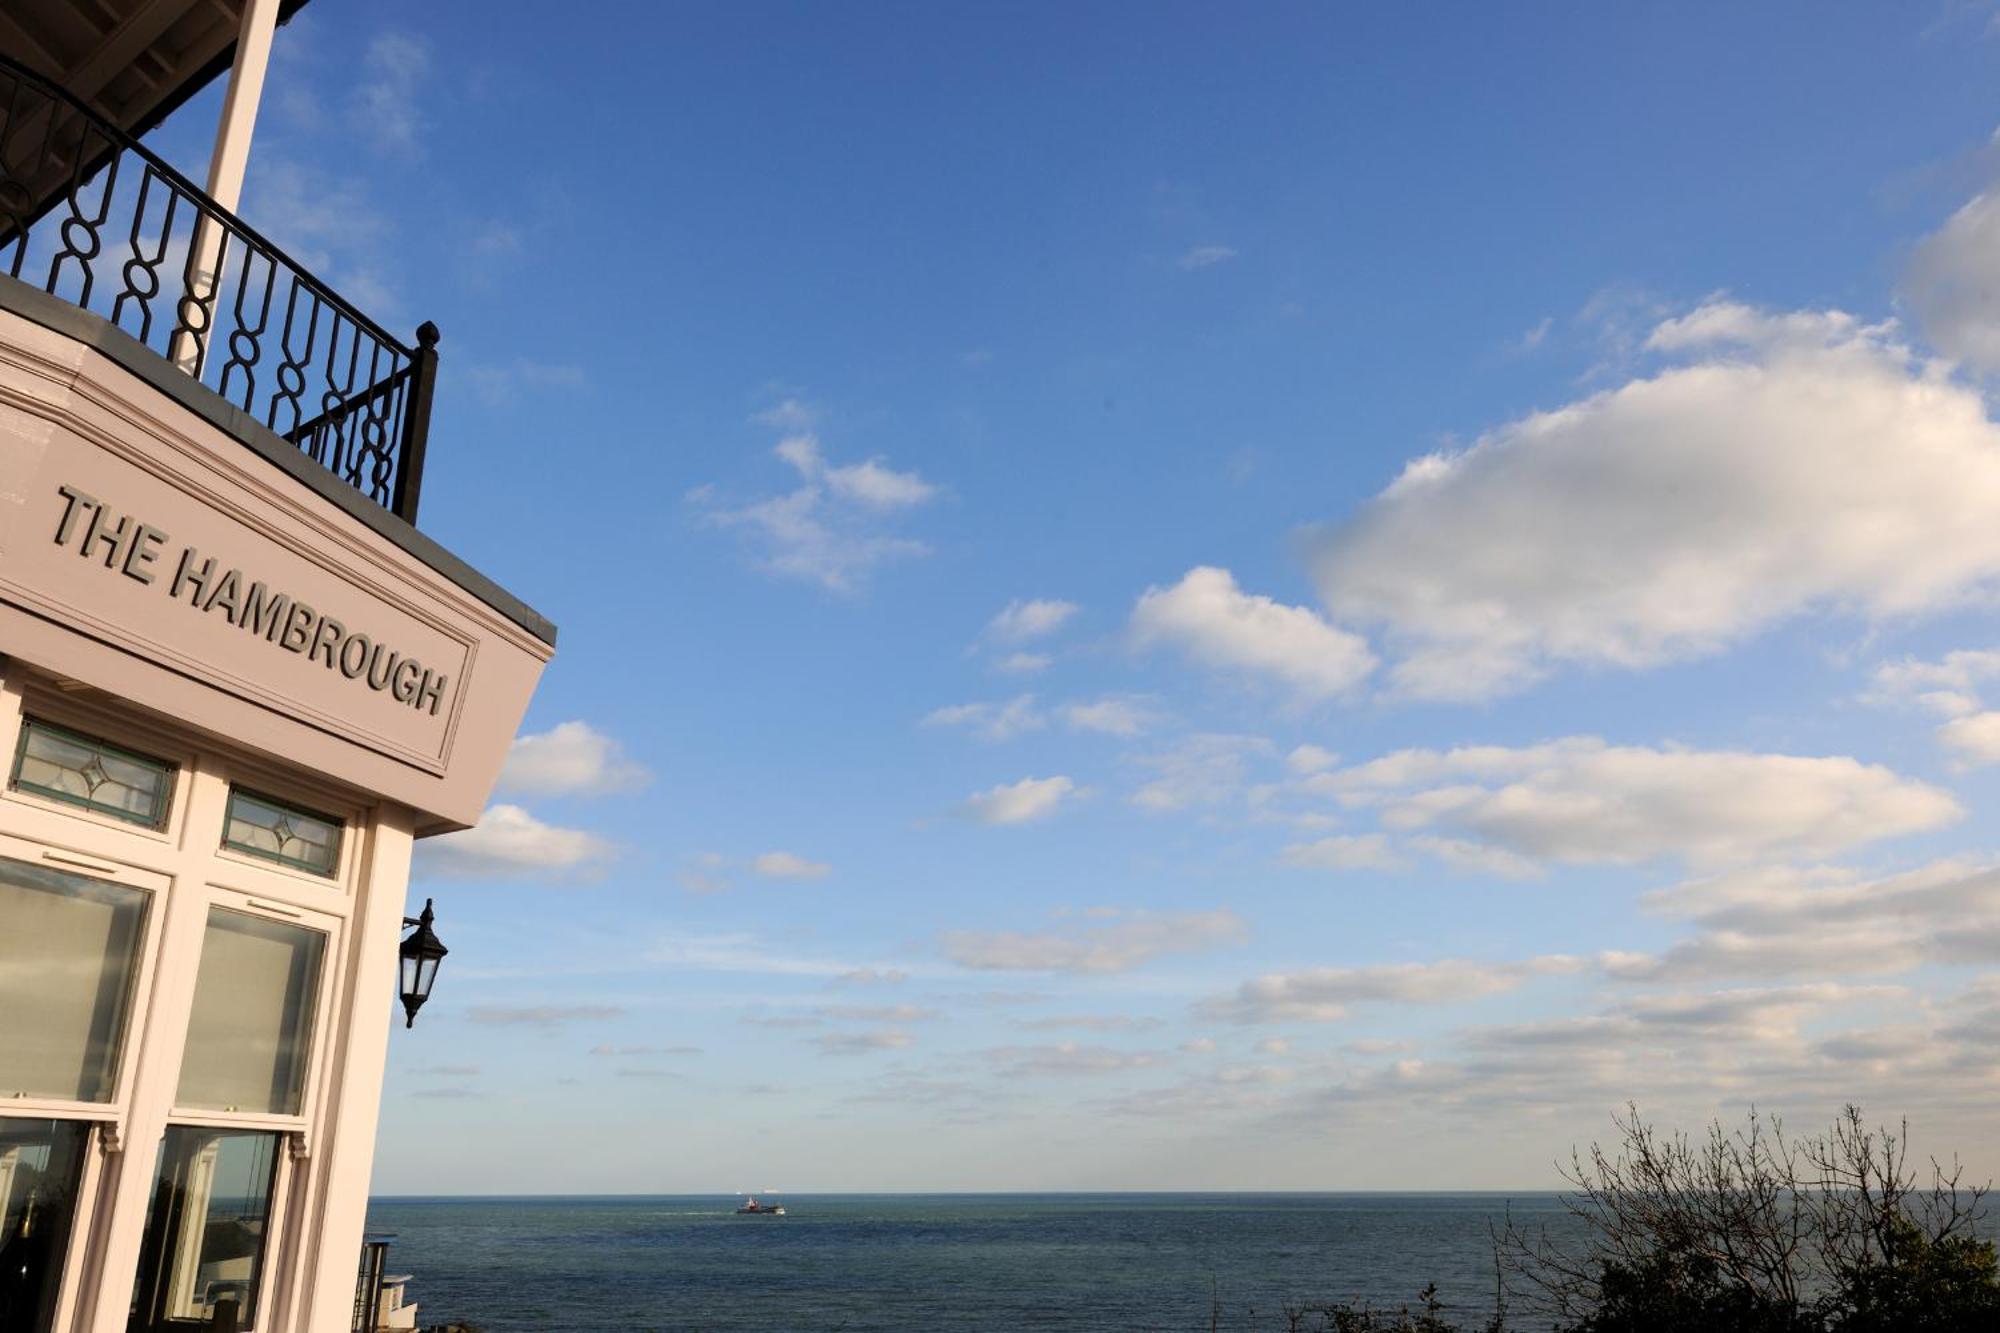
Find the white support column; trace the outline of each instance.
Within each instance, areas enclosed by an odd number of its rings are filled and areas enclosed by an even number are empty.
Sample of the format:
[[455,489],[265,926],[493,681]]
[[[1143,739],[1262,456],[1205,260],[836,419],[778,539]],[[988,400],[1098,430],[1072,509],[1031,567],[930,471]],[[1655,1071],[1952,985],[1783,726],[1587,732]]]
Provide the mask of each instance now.
[[206,192],[227,210],[237,210],[255,123],[266,75],[280,0],[245,0],[235,55],[210,164]]
[[340,1078],[328,1091],[322,1141],[314,1145],[311,1173],[319,1183],[315,1225],[306,1229],[313,1250],[304,1255],[303,1320],[291,1321],[298,1333],[335,1333],[350,1327],[366,1214],[388,1044],[394,1024],[398,955],[413,846],[413,816],[395,807],[383,807],[374,822],[368,860],[353,922],[354,944],[345,1021],[337,1026],[340,1048],[331,1054]]
[[[280,0],[245,0],[237,43],[210,163],[206,193],[231,213],[238,208],[263,87],[265,82]],[[189,266],[191,294],[204,303],[214,299],[222,236],[205,217],[197,226],[191,247]],[[177,339],[170,355],[178,367],[190,374],[197,372],[207,340],[207,329]]]

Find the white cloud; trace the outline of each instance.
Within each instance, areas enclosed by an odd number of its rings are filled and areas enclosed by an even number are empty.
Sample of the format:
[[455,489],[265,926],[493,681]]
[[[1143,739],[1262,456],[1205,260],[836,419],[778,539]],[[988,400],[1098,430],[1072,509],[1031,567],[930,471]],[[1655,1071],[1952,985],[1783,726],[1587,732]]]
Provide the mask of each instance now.
[[1534,878],[1542,873],[1542,867],[1534,860],[1499,847],[1487,845],[1469,839],[1419,835],[1403,840],[1405,848],[1434,857],[1454,869],[1477,875],[1489,875],[1512,879]]
[[688,892],[706,895],[727,892],[733,887],[728,860],[720,854],[711,851],[698,854],[677,874],[677,881]]
[[752,421],[790,435],[801,434],[810,431],[816,423],[817,414],[811,407],[795,397],[786,397],[771,407],[753,414]]
[[1418,696],[1474,699],[1521,687],[1563,662],[1639,667],[1712,653],[1783,618],[1818,608],[1882,618],[1920,614],[1955,604],[1984,589],[2000,571],[2000,439],[1979,395],[1913,355],[1886,326],[1865,327],[1841,312],[1773,314],[1718,300],[1653,329],[1648,347],[1686,363],[1498,429],[1465,450],[1420,458],[1350,521],[1316,539],[1312,564],[1327,607],[1342,622],[1380,626],[1399,658],[1392,675],[1399,689]]
[[582,388],[588,381],[582,368],[574,364],[540,361],[522,356],[501,364],[472,364],[454,367],[455,373],[461,373],[488,407],[507,407],[518,401],[524,391],[539,391]]
[[1037,707],[1034,694],[1023,694],[1003,703],[977,702],[940,707],[925,716],[921,724],[928,727],[964,727],[989,740],[1002,741],[1046,726],[1048,720]]
[[1248,935],[1244,921],[1227,909],[1208,912],[1128,915],[1104,925],[1039,932],[952,931],[941,939],[946,956],[961,966],[981,970],[1012,970],[1093,973],[1122,972],[1165,955],[1198,952],[1239,942]]
[[1879,666],[1873,676],[1878,696],[1889,699],[1910,698],[1921,701],[1935,694],[1962,695],[1974,693],[1978,686],[2000,676],[2000,650],[1955,650],[1936,661],[1907,658]]
[[900,472],[890,468],[877,456],[856,464],[832,465],[825,460],[816,434],[802,433],[783,439],[776,448],[778,456],[793,465],[808,483],[824,484],[832,494],[872,509],[894,509],[923,504],[937,495],[937,488],[913,472]]
[[[665,936],[645,951],[644,961],[668,969],[745,975],[820,978],[832,984],[870,984],[870,980],[886,982],[904,980],[915,972],[840,959],[788,953],[782,943],[747,933],[729,932],[709,934],[682,933]],[[929,972],[942,976],[945,969],[934,967]]]
[[1016,652],[1007,655],[995,664],[995,669],[1005,674],[1022,675],[1036,674],[1047,669],[1053,663],[1051,655],[1027,652]]
[[1309,608],[1283,605],[1268,597],[1243,593],[1228,570],[1197,566],[1170,588],[1150,587],[1136,603],[1131,622],[1136,641],[1143,646],[1168,642],[1206,666],[1271,678],[1308,700],[1324,700],[1348,691],[1371,671],[1376,662],[1364,639],[1333,626]]
[[1019,643],[1046,636],[1056,631],[1076,614],[1080,608],[1074,603],[1055,599],[1016,599],[995,615],[986,627],[985,634],[991,640],[1002,643]]
[[2000,762],[2000,712],[1983,709],[1978,688],[2000,674],[2000,652],[1988,650],[1958,650],[1933,663],[1909,658],[1880,666],[1875,673],[1873,699],[1890,702],[1908,701],[1947,720],[1938,727],[1936,736],[1966,764],[1979,765]]
[[1675,856],[1700,865],[1779,856],[1827,856],[1884,838],[1941,828],[1964,813],[1949,792],[1849,758],[1612,746],[1595,737],[1574,737],[1530,747],[1466,747],[1449,751],[1408,749],[1315,779],[1350,804],[1376,806],[1383,826],[1395,832],[1435,835],[1453,841],[1429,844],[1428,849],[1454,859],[1479,847],[1524,859],[1582,864],[1629,864]]
[[616,1045],[609,1043],[601,1043],[589,1049],[588,1055],[600,1057],[683,1057],[703,1054],[703,1048],[691,1045],[666,1045],[644,1044]]
[[1948,859],[1895,875],[1870,878],[1850,869],[1766,867],[1684,884],[1646,897],[1650,910],[1694,922],[1699,932],[1657,954],[1612,953],[1602,959],[1606,973],[1618,979],[1652,982],[1682,982],[1734,978],[1882,976],[1906,973],[1929,964],[2000,964],[2000,867]]
[[[1221,1069],[1215,1077],[1223,1085],[1272,1085],[1289,1083],[1297,1077],[1297,1070],[1284,1066],[1262,1065],[1258,1066],[1234,1066]],[[1284,1049],[1286,1044],[1276,1039],[1259,1044],[1260,1049],[1271,1048]]]
[[[1990,1039],[1994,1010],[1976,991],[1927,1004],[1897,987],[1823,983],[1630,996],[1593,1012],[1463,1029],[1437,1059],[1402,1059],[1343,1074],[1337,1081],[1307,1088],[1283,1106],[1269,1108],[1274,1120],[1315,1131],[1382,1124],[1386,1112],[1411,1131],[1411,1143],[1433,1145],[1443,1137],[1478,1129],[1475,1162],[1501,1148],[1508,1135],[1535,1160],[1554,1131],[1565,1141],[1590,1138],[1606,1112],[1635,1100],[1660,1124],[1689,1124],[1749,1104],[1792,1108],[1793,1119],[1831,1115],[1845,1102],[1878,1107],[1920,1107],[1925,1135],[1963,1142],[1990,1118],[1993,1083]],[[1853,1010],[1862,1026],[1831,1027]],[[1129,1113],[1150,1114],[1135,1102]]]
[[1218,244],[1208,244],[1194,247],[1185,252],[1175,261],[1177,266],[1185,271],[1192,271],[1214,266],[1237,258],[1239,253],[1234,247]]
[[853,592],[877,567],[890,561],[929,554],[930,546],[920,541],[868,531],[832,512],[819,488],[807,487],[736,508],[707,507],[712,495],[706,487],[690,495],[693,502],[704,506],[707,518],[718,525],[746,531],[757,537],[765,548],[760,563],[772,573],[819,583],[832,592]]
[[577,1021],[610,1019],[622,1016],[626,1011],[621,1007],[601,1005],[542,1005],[538,1006],[474,1006],[466,1012],[471,1022],[482,1025],[529,1027],[552,1030]]
[[939,1011],[910,1004],[888,1005],[822,1005],[814,1009],[814,1016],[836,1021],[853,1021],[879,1023],[902,1023],[932,1021],[941,1017]]
[[1546,316],[1536,324],[1523,331],[1509,342],[1508,350],[1516,354],[1526,354],[1537,350],[1545,341],[1553,326],[1554,320],[1552,316]]
[[1307,843],[1292,844],[1283,849],[1279,858],[1286,865],[1298,869],[1339,870],[1371,869],[1384,870],[1400,869],[1406,864],[1390,845],[1386,835],[1374,833],[1359,835],[1335,835]]
[[[402,308],[399,296],[382,271],[391,263],[393,230],[388,214],[376,203],[368,180],[313,168],[276,153],[263,156],[245,183],[244,215],[313,274],[377,317],[392,317]],[[178,242],[166,259],[169,265],[185,261],[185,242]]]
[[1343,1043],[1342,1049],[1351,1054],[1366,1056],[1376,1056],[1385,1054],[1400,1053],[1411,1049],[1411,1044],[1404,1041],[1381,1038],[1360,1038]]
[[825,1055],[856,1056],[906,1048],[913,1044],[914,1038],[908,1032],[892,1029],[857,1033],[843,1032],[824,1034],[812,1039]]
[[1938,728],[1939,739],[1968,762],[1982,764],[2000,763],[2000,712],[1984,711],[1950,720]]
[[647,769],[626,757],[619,743],[581,720],[560,723],[546,732],[518,736],[511,746],[498,781],[499,789],[535,795],[600,795],[639,790],[651,780]]
[[831,867],[827,863],[813,861],[787,851],[769,851],[755,856],[751,863],[752,871],[765,878],[789,880],[809,880],[822,878],[830,873]]
[[1466,1002],[1513,990],[1531,977],[1578,972],[1584,964],[1578,959],[1552,954],[1522,963],[1484,963],[1453,958],[1434,962],[1315,968],[1299,972],[1267,974],[1242,983],[1235,992],[1203,1002],[1200,1014],[1214,1020],[1251,1024],[1298,1021],[1327,1022],[1345,1019],[1354,1003],[1385,1003],[1433,1005]]
[[[727,892],[734,888],[736,874],[744,865],[716,852],[708,851],[692,856],[677,874],[677,880],[684,889],[694,894],[711,895]],[[787,851],[775,850],[754,855],[746,864],[750,872],[765,879],[802,881],[820,879],[831,873],[831,867]]]
[[1015,783],[999,785],[968,797],[961,808],[963,813],[979,822],[994,825],[1011,825],[1035,821],[1052,815],[1063,802],[1077,792],[1075,784],[1066,775],[1044,778],[1024,778]]
[[1040,1018],[1017,1021],[1016,1025],[1022,1029],[1039,1031],[1078,1030],[1096,1032],[1122,1032],[1149,1031],[1162,1026],[1162,1021],[1156,1018],[1127,1015],[1075,1014],[1071,1015],[1053,1015]]
[[1002,1067],[1008,1077],[1078,1076],[1105,1075],[1152,1067],[1160,1061],[1155,1053],[1126,1051],[1104,1046],[1065,1042],[1046,1045],[1001,1047],[987,1050],[987,1059]]
[[2000,372],[2000,192],[1988,191],[1971,200],[1914,250],[1903,282],[1903,295],[1932,344],[1947,355],[1985,372]]
[[414,36],[388,31],[374,37],[363,59],[364,80],[355,88],[351,110],[353,120],[362,133],[382,149],[406,155],[415,155],[421,148],[424,120],[417,106],[417,95],[431,67],[428,45]]
[[615,852],[612,843],[590,832],[547,824],[520,806],[502,803],[489,806],[472,829],[420,841],[417,850],[419,872],[449,877],[565,878],[608,858]]
[[866,986],[898,984],[909,980],[909,972],[899,969],[880,969],[873,967],[861,967],[847,970],[834,977],[834,984],[844,986]]
[[1100,733],[1125,738],[1137,737],[1156,721],[1155,713],[1142,701],[1131,697],[1110,696],[1093,701],[1072,703],[1062,708],[1062,716],[1071,730]]
[[1492,1051],[1543,1052],[1562,1060],[1609,1048],[1625,1055],[1641,1055],[1650,1048],[1686,1041],[1734,1042],[1746,1047],[1797,1043],[1803,1022],[1831,1008],[1898,995],[1894,989],[1820,984],[1642,995],[1621,1002],[1602,1014],[1476,1029],[1466,1035],[1470,1045]]
[[[785,437],[773,452],[800,474],[801,485],[794,490],[742,505],[720,504],[713,486],[696,487],[686,497],[713,524],[746,532],[762,547],[760,563],[772,573],[809,580],[837,592],[853,592],[878,566],[893,560],[929,554],[929,547],[921,541],[891,535],[881,528],[888,515],[927,503],[939,489],[913,472],[897,472],[877,457],[857,464],[832,465],[825,459],[817,436],[806,432]],[[783,424],[807,409],[790,400],[760,417],[767,424]]]
[[1199,806],[1217,806],[1232,802],[1246,795],[1251,761],[1270,756],[1273,746],[1262,737],[1224,734],[1198,734],[1184,738],[1171,749],[1141,757],[1140,762],[1158,775],[1132,795],[1132,803],[1143,809],[1158,812],[1175,812]]
[[1332,767],[1338,763],[1339,757],[1337,753],[1313,744],[1302,744],[1289,753],[1285,763],[1292,773],[1304,776],[1323,771]]

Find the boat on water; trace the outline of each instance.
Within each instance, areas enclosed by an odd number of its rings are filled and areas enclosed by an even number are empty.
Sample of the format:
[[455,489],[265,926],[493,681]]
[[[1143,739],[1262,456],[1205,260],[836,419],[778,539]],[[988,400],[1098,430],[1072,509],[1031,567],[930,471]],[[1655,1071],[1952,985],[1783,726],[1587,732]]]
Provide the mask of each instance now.
[[762,1202],[756,1196],[749,1196],[743,1205],[735,1210],[738,1215],[760,1215],[785,1216],[786,1210],[782,1204]]

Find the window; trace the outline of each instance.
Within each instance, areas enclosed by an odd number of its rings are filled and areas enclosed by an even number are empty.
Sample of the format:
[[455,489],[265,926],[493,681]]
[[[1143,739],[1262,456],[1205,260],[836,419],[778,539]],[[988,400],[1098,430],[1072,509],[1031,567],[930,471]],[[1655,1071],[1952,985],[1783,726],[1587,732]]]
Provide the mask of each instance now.
[[91,1102],[110,1100],[129,1011],[148,895],[125,886],[7,858],[0,858],[0,1017],[0,1096],[31,1096]]
[[223,840],[227,847],[295,868],[330,877],[337,873],[343,826],[339,820],[282,803],[239,788],[231,788]]
[[245,1328],[254,1327],[278,1161],[279,1133],[171,1124],[162,1139],[129,1327],[135,1330],[202,1327]]
[[178,1107],[288,1115],[300,1113],[325,936],[318,931],[222,908],[210,908],[176,1099]]
[[53,1327],[70,1231],[78,1205],[90,1125],[84,1122],[0,1118],[0,1331],[25,1333]]
[[27,718],[23,723],[13,776],[15,788],[150,828],[159,828],[166,822],[176,769],[173,764],[125,751],[100,740]]

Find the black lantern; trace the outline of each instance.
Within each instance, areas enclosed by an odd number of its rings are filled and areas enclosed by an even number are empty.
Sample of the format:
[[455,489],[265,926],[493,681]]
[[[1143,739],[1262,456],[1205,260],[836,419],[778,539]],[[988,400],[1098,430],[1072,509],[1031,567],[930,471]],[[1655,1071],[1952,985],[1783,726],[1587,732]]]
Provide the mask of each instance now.
[[431,928],[434,917],[432,900],[428,899],[419,918],[404,918],[404,925],[416,927],[401,943],[399,948],[401,997],[406,1010],[406,1028],[413,1026],[416,1013],[430,996],[439,964],[448,952]]

